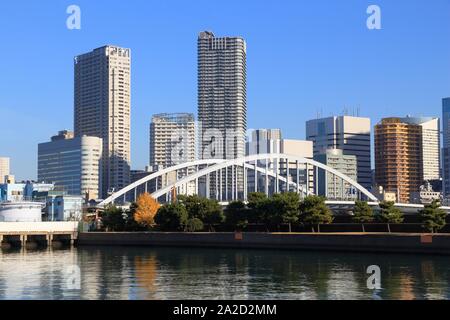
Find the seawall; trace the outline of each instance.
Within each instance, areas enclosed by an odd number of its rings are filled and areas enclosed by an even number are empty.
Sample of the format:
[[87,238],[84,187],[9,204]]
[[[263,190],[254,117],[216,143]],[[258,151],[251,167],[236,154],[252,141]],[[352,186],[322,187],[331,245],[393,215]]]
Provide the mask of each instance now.
[[372,233],[368,234],[362,233],[277,233],[194,233],[171,232],[90,232],[78,234],[77,246],[161,246],[227,248],[258,249],[299,250],[316,250],[362,252],[381,252],[439,254],[450,255],[450,234],[406,234]]

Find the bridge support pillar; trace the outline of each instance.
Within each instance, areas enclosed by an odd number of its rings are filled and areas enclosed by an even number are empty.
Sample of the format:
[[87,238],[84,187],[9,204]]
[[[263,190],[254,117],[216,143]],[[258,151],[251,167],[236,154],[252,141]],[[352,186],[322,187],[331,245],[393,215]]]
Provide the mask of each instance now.
[[52,233],[48,233],[46,236],[47,246],[50,247],[52,243],[53,239],[53,235]]

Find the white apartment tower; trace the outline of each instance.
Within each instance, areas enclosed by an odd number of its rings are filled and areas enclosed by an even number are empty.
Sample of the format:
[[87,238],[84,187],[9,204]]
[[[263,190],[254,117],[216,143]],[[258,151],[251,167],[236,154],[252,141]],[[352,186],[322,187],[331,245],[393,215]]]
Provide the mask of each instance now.
[[130,181],[130,110],[131,106],[130,95],[131,53],[130,49],[107,45],[96,49],[88,53],[75,57],[74,66],[75,93],[74,98],[74,122],[75,136],[87,135],[102,138],[103,142],[102,169],[102,198],[106,197],[109,192],[116,191],[128,185]]
[[440,122],[439,118],[427,117],[409,117],[401,118],[402,123],[415,124],[422,126],[422,163],[423,181],[440,180]]
[[153,115],[150,125],[150,143],[149,162],[151,166],[155,166],[168,167],[179,164],[194,161],[196,157],[195,150],[195,146],[196,128],[194,115],[189,113],[177,113],[169,114],[165,113]]
[[200,131],[200,158],[214,158],[231,159],[245,156],[246,114],[246,41],[240,37],[225,37],[217,38],[211,31],[200,32],[198,39],[198,116]]

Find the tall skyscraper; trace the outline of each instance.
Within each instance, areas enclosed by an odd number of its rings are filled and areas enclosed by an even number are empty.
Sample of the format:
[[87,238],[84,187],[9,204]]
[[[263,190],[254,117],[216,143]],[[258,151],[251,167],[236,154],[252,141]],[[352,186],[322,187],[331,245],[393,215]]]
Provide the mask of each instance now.
[[388,192],[395,192],[397,196],[397,201],[401,203],[409,203],[412,192],[418,191],[423,181],[423,173],[422,154],[423,148],[422,141],[422,127],[418,124],[404,123],[401,118],[386,118],[375,126],[375,175],[376,183]]
[[74,120],[75,136],[87,135],[102,138],[103,142],[102,171],[102,197],[106,197],[108,192],[119,190],[129,184],[130,180],[130,89],[131,55],[130,49],[107,45],[96,49],[91,52],[77,56],[74,61],[75,83],[75,90],[74,101],[75,113]]
[[325,153],[329,149],[341,149],[344,155],[355,155],[357,159],[358,174],[357,175],[357,182],[366,188],[370,188],[372,183],[371,174],[371,142],[370,138],[371,124],[369,118],[345,116],[336,116],[312,120],[306,122],[306,134],[307,140],[313,141],[314,145],[314,155]]
[[196,135],[195,128],[195,119],[193,114],[187,113],[180,113],[168,114],[166,113],[154,115],[150,124],[150,166],[156,166],[169,167],[177,164],[194,161],[196,157],[195,152],[195,139]]
[[6,157],[0,157],[0,183],[4,183],[5,177],[10,175],[10,158]]
[[38,146],[38,181],[55,184],[55,190],[68,192],[66,193],[70,195],[83,195],[89,199],[97,199],[100,193],[100,189],[102,144],[102,139],[97,137],[84,136],[74,137],[73,132],[65,130],[59,132],[58,135],[52,137],[50,142],[40,143]]
[[442,111],[442,122],[443,138],[442,161],[442,168],[443,188],[443,192],[445,196],[450,196],[450,98],[443,98]]
[[198,39],[198,117],[200,129],[200,159],[215,158],[231,159],[245,156],[246,111],[246,43],[242,37],[228,37],[216,38],[212,32],[205,31],[200,33]]

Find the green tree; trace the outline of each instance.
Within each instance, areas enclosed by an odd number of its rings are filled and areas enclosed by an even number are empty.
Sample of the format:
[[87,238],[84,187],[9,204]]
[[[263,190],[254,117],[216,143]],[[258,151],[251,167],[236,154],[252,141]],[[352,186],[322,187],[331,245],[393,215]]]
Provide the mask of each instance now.
[[261,223],[265,221],[266,211],[268,203],[268,198],[265,193],[258,192],[248,193],[248,201],[247,205],[249,212],[248,219],[249,223]]
[[424,205],[424,209],[419,211],[419,215],[424,227],[432,233],[434,233],[442,229],[446,225],[446,221],[447,213],[440,208],[440,201],[435,200],[430,204]]
[[245,204],[241,201],[235,201],[229,203],[225,210],[225,220],[228,225],[233,226],[236,230],[240,231],[246,228],[249,222],[248,219],[249,209],[247,209]]
[[362,227],[362,231],[365,232],[364,223],[374,222],[374,214],[372,209],[367,202],[358,200],[356,201],[355,202],[355,206],[354,206],[352,219],[354,222],[361,223]]
[[214,230],[213,225],[222,223],[224,220],[224,216],[222,208],[218,201],[216,200],[200,197],[197,195],[185,196],[183,195],[178,197],[178,202],[184,205],[187,211],[190,220],[191,219],[196,218],[200,220],[208,226],[209,231]]
[[272,205],[272,214],[277,216],[276,221],[280,221],[289,225],[289,232],[293,231],[292,230],[292,224],[298,223],[299,217],[299,208],[300,202],[298,193],[293,192],[286,192],[288,193],[274,194],[271,199]]
[[330,209],[326,206],[325,202],[325,198],[320,196],[306,196],[300,204],[299,208],[300,210],[300,221],[304,223],[313,225],[317,225],[318,232],[320,232],[320,224],[328,224],[332,223],[333,219],[332,213]]
[[395,223],[402,223],[404,220],[403,214],[399,209],[394,206],[394,202],[383,201],[379,203],[380,211],[379,209],[378,219],[382,222],[387,224],[389,234],[391,232],[390,225],[390,224]]
[[102,224],[106,231],[123,231],[126,229],[127,215],[122,209],[117,207],[113,205],[109,206],[108,206],[101,216],[102,220]]
[[170,203],[172,204],[167,204],[160,207],[157,212],[154,219],[155,222],[161,230],[166,231],[180,231],[184,229],[186,225],[189,218],[185,206],[179,203]]
[[187,220],[186,227],[186,231],[190,232],[194,232],[201,231],[204,229],[204,225],[202,221],[200,219],[196,218],[191,218]]

